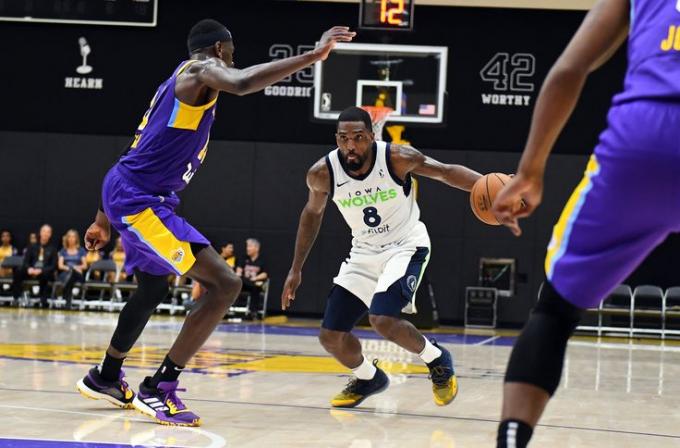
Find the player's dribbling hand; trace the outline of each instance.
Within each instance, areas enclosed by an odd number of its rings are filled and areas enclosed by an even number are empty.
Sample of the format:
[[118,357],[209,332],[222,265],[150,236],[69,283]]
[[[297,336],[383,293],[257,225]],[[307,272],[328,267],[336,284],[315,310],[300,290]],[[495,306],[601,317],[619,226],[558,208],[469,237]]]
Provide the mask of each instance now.
[[110,236],[110,223],[106,214],[101,209],[97,211],[94,223],[90,225],[85,234],[84,239],[86,249],[92,251],[101,249],[109,242]]
[[[511,181],[499,192],[494,201],[492,210],[499,221],[504,225],[508,227],[515,236],[520,236],[522,232],[517,220],[531,215],[541,202],[543,190],[543,174],[535,176],[527,176],[519,172],[517,175],[513,176]],[[522,207],[516,207],[517,202],[522,202]]]
[[291,302],[295,300],[295,294],[297,290],[301,283],[301,274],[302,273],[290,270],[285,282],[281,299],[281,305],[283,310],[285,310],[291,306]]
[[85,248],[88,250],[98,250],[105,246],[109,241],[110,233],[109,229],[105,228],[101,226],[94,221],[87,229],[85,233]]
[[355,32],[350,31],[349,27],[343,26],[335,26],[324,33],[314,51],[318,55],[320,60],[326,60],[330,52],[335,46],[336,42],[351,42],[356,34]]
[[90,251],[99,250],[105,246],[108,242],[110,237],[110,229],[95,222],[90,225],[86,232],[84,237],[85,245],[86,249]]

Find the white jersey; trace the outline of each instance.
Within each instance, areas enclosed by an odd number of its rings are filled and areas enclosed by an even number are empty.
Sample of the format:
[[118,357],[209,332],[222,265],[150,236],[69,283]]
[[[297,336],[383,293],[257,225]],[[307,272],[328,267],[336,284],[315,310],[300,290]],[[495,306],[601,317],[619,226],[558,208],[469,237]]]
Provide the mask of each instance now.
[[401,243],[414,229],[425,226],[419,221],[420,213],[411,184],[410,175],[403,182],[395,175],[390,164],[390,144],[383,142],[375,142],[373,146],[374,156],[374,164],[366,174],[360,177],[353,177],[345,169],[340,161],[339,148],[326,155],[326,162],[331,175],[331,197],[351,229],[353,237],[353,246],[362,245],[378,248]]

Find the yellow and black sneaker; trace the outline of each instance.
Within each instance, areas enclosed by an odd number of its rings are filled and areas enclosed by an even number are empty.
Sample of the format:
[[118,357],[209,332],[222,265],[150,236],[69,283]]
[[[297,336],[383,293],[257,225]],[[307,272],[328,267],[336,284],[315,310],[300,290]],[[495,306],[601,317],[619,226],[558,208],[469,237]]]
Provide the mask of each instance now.
[[432,362],[427,364],[430,374],[429,376],[433,384],[432,388],[434,401],[437,406],[445,406],[451,403],[458,393],[458,387],[452,357],[449,351],[443,347],[438,345],[434,339],[430,342],[441,350],[442,354]]
[[377,367],[377,359],[373,363],[376,367],[376,372],[373,378],[369,380],[361,380],[355,377],[352,377],[343,391],[334,397],[331,401],[332,407],[347,408],[352,408],[357,406],[370,396],[384,391],[389,385],[389,379],[385,372]]

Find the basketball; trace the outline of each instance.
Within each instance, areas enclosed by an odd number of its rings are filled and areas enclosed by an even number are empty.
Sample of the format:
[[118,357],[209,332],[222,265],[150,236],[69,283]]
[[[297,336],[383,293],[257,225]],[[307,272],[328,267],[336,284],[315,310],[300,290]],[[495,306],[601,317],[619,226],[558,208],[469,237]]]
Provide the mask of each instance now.
[[487,224],[492,225],[499,225],[501,224],[493,214],[491,209],[495,198],[498,193],[511,179],[509,175],[502,173],[490,173],[483,176],[475,182],[470,194],[470,204],[473,212],[478,219]]

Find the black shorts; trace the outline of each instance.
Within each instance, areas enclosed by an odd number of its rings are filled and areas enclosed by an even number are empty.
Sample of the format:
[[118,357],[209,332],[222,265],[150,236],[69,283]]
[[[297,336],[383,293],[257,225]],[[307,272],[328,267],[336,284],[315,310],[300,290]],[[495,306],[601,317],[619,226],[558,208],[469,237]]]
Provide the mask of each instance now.
[[409,304],[413,293],[404,287],[405,280],[401,279],[390,286],[387,291],[374,295],[370,309],[358,297],[339,285],[334,285],[328,297],[322,327],[329,330],[345,332],[350,332],[368,311],[371,315],[384,315],[398,318],[403,308]]

